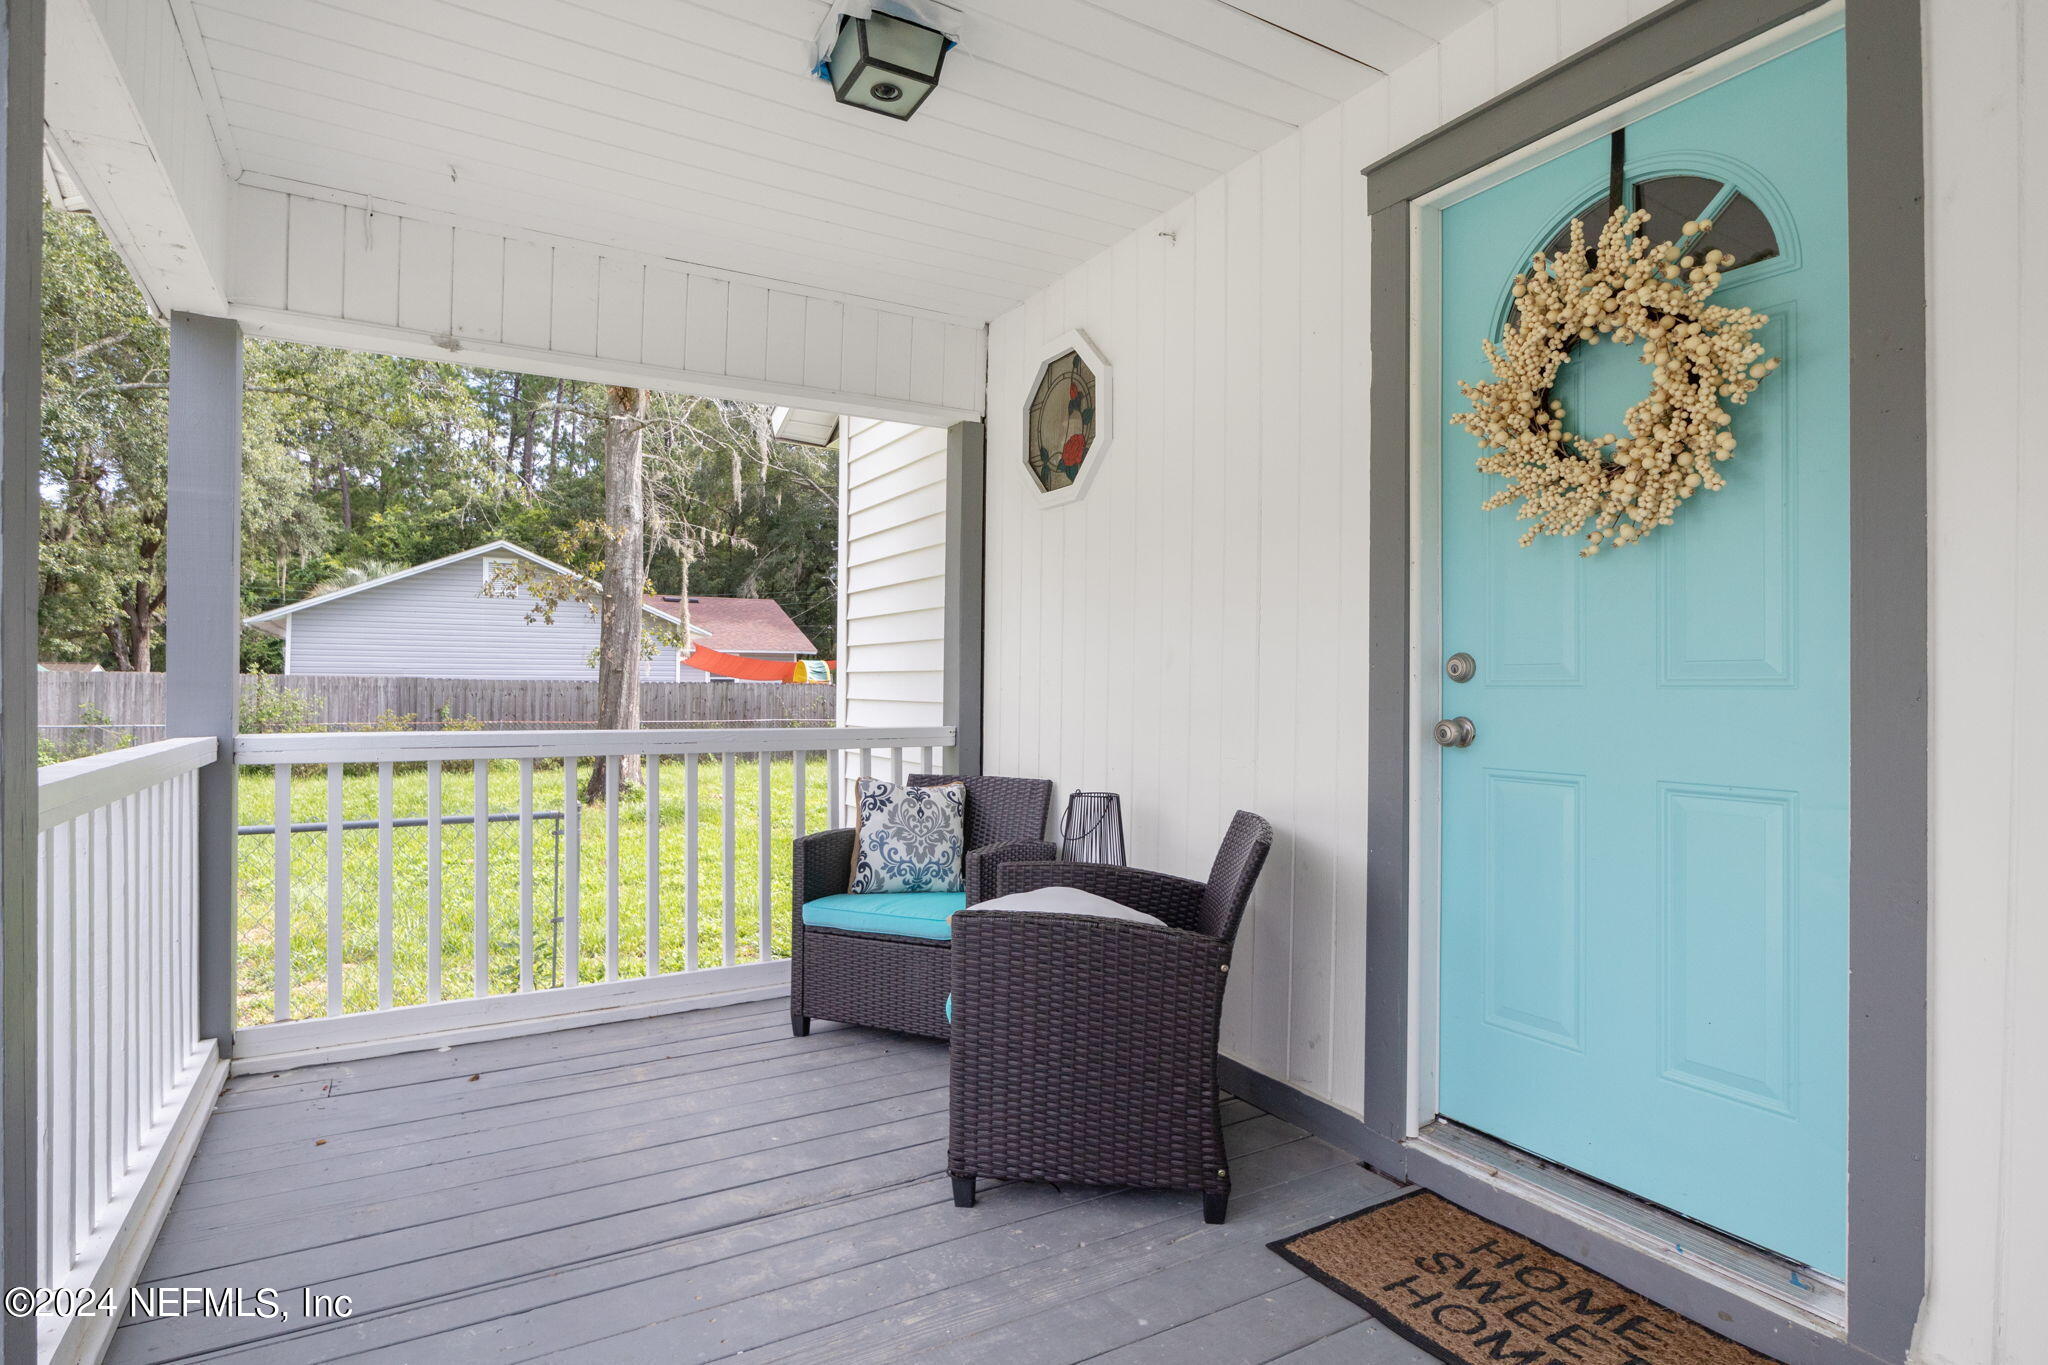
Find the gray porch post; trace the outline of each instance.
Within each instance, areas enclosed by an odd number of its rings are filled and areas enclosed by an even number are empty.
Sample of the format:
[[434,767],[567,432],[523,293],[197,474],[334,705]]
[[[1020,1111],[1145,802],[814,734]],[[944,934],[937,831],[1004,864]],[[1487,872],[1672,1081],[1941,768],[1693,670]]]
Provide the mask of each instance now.
[[172,316],[167,499],[166,736],[214,736],[220,741],[220,758],[198,774],[199,1031],[228,1051],[233,1028],[235,800],[234,745],[240,629],[240,497],[242,422],[242,350],[239,324],[228,320],[174,312]]
[[[39,493],[41,186],[44,0],[5,0],[0,26],[0,1286],[36,1285],[37,984],[36,859],[38,791],[35,754]],[[0,1359],[31,1361],[36,1355],[37,1327],[33,1316],[0,1315]]]
[[982,701],[984,610],[985,424],[965,421],[948,428],[943,722],[956,728],[956,772],[972,775],[983,772]]

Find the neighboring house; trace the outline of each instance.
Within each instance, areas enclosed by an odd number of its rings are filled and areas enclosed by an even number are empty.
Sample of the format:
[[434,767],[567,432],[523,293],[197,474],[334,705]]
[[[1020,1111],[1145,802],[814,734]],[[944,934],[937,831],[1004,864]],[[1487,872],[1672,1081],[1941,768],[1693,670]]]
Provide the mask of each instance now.
[[[577,601],[558,606],[552,623],[529,619],[534,600],[522,591],[512,596],[485,595],[485,587],[499,563],[518,558],[544,570],[588,582],[587,578],[510,542],[497,541],[451,556],[246,618],[245,625],[283,639],[286,674],[506,679],[595,679],[599,626],[597,614]],[[664,644],[645,660],[643,678],[667,682],[698,671],[681,669],[677,647]],[[645,605],[650,626],[677,626],[675,609],[651,597]],[[787,625],[779,605],[765,602],[744,605],[768,608]],[[694,626],[691,639],[707,640],[707,629]],[[790,625],[795,639],[810,644]]]
[[98,673],[106,671],[99,663],[87,661],[46,661],[38,662],[38,671],[48,673]]
[[[817,654],[816,646],[774,599],[697,596],[687,598],[692,640],[720,653],[764,660],[791,661]],[[675,619],[682,601],[674,595],[651,595],[644,599],[650,611]],[[682,663],[676,676],[683,681],[706,681],[714,676]]]

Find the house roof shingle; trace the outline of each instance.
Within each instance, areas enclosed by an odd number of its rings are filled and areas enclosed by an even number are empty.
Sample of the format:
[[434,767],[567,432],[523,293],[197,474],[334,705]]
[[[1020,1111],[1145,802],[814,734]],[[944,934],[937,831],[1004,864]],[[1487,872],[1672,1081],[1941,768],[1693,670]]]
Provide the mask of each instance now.
[[[688,598],[689,621],[694,629],[703,632],[703,644],[723,652],[816,654],[816,647],[774,599],[698,596]],[[676,595],[649,595],[643,600],[650,609],[673,617],[681,600]]]

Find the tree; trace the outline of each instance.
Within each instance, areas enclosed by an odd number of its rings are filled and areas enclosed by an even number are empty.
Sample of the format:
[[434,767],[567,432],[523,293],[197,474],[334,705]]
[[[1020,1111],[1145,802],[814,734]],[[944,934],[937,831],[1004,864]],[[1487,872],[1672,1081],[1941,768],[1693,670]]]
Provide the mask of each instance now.
[[[614,385],[606,390],[608,405],[604,447],[606,549],[601,584],[600,633],[598,668],[598,724],[601,729],[639,729],[641,724],[642,621],[644,616],[646,503],[643,482],[643,437],[650,406],[649,393],[642,389]],[[619,762],[619,781],[623,788],[639,784],[638,759],[630,754]],[[586,800],[603,796],[606,764],[594,765]]]
[[[45,207],[43,308],[45,322],[40,635],[46,657],[97,661],[119,670],[149,670],[160,656],[164,601],[165,461],[169,367],[168,330],[157,320],[91,216]],[[460,510],[503,498],[503,492],[478,468],[489,461],[467,372],[459,367],[253,339],[246,345],[243,511],[244,605],[269,606],[342,566],[320,558],[397,500],[412,514],[433,501]]]
[[658,395],[648,454],[650,516],[667,519],[651,537],[650,577],[660,593],[770,597],[781,603],[826,656],[835,648],[838,554],[838,470],[834,451],[773,441],[768,408],[725,400]]
[[[243,606],[251,613],[298,600],[324,585],[434,559],[503,537],[600,580],[612,563],[614,516],[607,508],[608,438],[616,432],[610,391],[598,384],[252,339],[245,346]],[[164,628],[164,467],[169,339],[90,215],[46,209],[42,591],[39,626],[45,658],[95,661],[117,670],[160,667]],[[826,653],[831,651],[836,599],[837,477],[832,453],[773,442],[764,406],[675,394],[648,394],[640,423],[642,528],[637,549],[616,556],[621,573],[632,560],[639,585],[686,599],[691,592],[777,598]],[[528,574],[537,617],[572,599],[601,616],[606,590],[583,580],[548,583]],[[281,667],[279,641],[252,632],[244,640],[244,667]],[[688,638],[639,616],[642,654]]]

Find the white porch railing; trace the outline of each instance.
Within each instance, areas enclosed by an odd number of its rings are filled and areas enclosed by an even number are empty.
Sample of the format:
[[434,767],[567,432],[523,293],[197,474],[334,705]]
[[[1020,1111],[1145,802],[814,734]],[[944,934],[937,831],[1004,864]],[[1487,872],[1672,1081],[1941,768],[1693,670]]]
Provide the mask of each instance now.
[[90,1306],[99,1295],[126,1295],[222,1073],[212,1042],[199,1039],[197,1001],[197,770],[214,759],[217,743],[211,738],[165,741],[45,767],[39,774],[39,912],[40,918],[38,1215],[40,1280],[59,1310],[41,1317],[41,1359],[94,1359],[117,1322]]
[[[306,1054],[363,1055],[439,1039],[558,1026],[566,1015],[650,1013],[695,1001],[766,996],[786,989],[790,914],[787,876],[790,838],[844,822],[851,775],[943,771],[954,735],[951,729],[775,728],[741,730],[373,733],[242,736],[235,752],[241,778],[237,1065],[277,1065]],[[641,785],[621,793],[620,765],[638,760]],[[583,802],[594,769],[606,774],[601,801]]]

